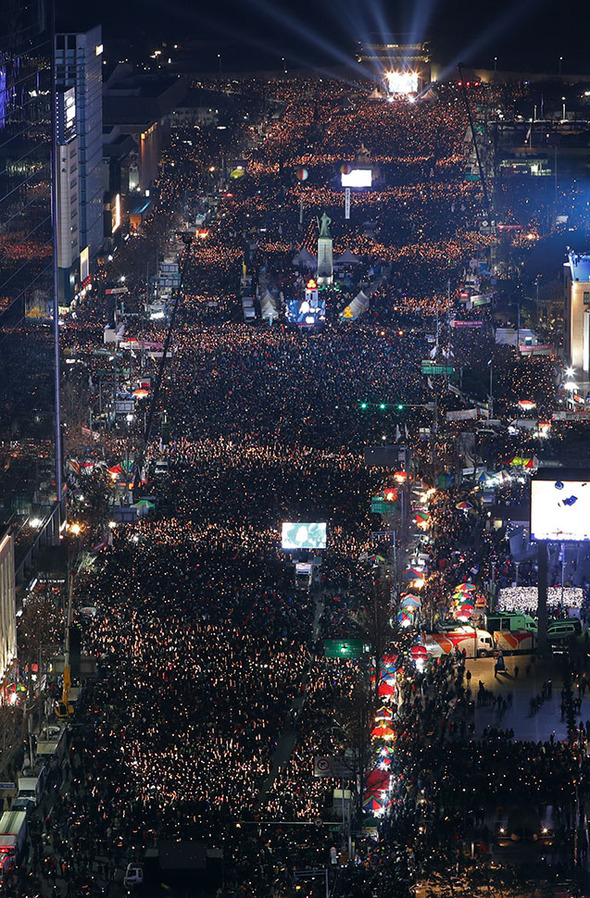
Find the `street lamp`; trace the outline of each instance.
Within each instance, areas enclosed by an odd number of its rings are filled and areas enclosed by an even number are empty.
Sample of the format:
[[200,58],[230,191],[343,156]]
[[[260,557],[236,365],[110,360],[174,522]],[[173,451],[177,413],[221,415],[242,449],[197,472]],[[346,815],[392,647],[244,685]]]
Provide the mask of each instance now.
[[219,78],[221,78],[222,72],[222,58],[220,53],[217,54],[218,66],[218,72]]
[[494,56],[494,72],[497,72],[497,56]]
[[283,71],[283,72],[286,76],[287,73],[287,70],[285,57],[282,57]]
[[562,121],[566,121],[566,98],[562,96]]
[[561,55],[559,58],[559,68],[558,70],[560,77],[562,73],[562,66],[563,58]]

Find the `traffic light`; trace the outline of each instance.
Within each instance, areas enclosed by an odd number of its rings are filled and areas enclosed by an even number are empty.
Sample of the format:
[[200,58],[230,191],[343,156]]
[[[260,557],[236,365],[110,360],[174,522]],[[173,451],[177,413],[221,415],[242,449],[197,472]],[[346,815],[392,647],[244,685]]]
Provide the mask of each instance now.
[[402,403],[398,403],[397,405],[397,409],[400,411],[404,409],[404,404]]
[[379,404],[379,409],[381,410],[385,410],[386,408],[386,404],[382,402],[382,403]]
[[361,402],[360,404],[360,408],[364,410],[367,409],[368,405],[368,403],[366,402]]

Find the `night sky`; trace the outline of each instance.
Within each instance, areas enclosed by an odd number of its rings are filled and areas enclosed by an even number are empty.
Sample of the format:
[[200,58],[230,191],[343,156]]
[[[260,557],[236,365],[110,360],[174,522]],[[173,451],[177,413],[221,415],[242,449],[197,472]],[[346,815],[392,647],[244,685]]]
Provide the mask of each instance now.
[[129,0],[105,0],[83,4],[76,0],[57,0],[59,21],[69,20],[68,30],[82,30],[101,21],[106,42],[119,36],[138,40],[189,39],[209,44],[205,51],[215,60],[216,52],[223,51],[226,70],[248,67],[279,67],[282,55],[292,63],[333,66],[350,56],[359,37],[372,34],[413,35],[417,40],[430,39],[435,59],[492,67],[494,55],[498,57],[498,68],[538,71],[556,74],[561,56],[563,73],[590,73],[590,53],[585,47],[590,26],[590,2],[586,0],[493,0],[487,3],[462,0],[412,0],[395,4],[387,0],[215,0]]

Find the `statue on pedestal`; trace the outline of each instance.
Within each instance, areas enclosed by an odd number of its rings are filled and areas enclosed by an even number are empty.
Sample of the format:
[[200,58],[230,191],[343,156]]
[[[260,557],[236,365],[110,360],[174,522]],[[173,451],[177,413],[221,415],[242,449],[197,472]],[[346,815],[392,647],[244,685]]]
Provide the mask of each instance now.
[[319,228],[319,237],[330,237],[329,225],[331,224],[332,219],[324,212],[322,215],[321,219],[317,219]]

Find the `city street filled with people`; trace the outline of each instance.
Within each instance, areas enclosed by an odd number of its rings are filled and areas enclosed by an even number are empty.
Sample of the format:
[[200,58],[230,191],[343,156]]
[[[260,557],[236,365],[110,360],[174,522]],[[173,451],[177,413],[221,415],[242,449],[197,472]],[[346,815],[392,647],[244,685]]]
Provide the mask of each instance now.
[[[562,602],[549,605],[552,620],[576,616],[579,627],[564,654],[480,657],[459,645],[433,655],[428,637],[465,624],[487,632],[486,615],[500,608],[503,588],[514,590],[510,609],[537,616],[536,598],[518,591],[537,583],[536,557],[513,549],[510,510],[525,503],[533,457],[560,453],[575,425],[509,428],[525,400],[548,420],[561,398],[562,367],[554,356],[525,357],[494,341],[494,311],[509,289],[501,271],[514,270],[539,237],[496,236],[483,226],[481,184],[464,179],[469,143],[467,114],[456,85],[441,86],[416,103],[372,99],[365,85],[301,77],[275,85],[282,113],[255,126],[241,121],[222,133],[191,126],[173,130],[145,228],[105,261],[91,292],[63,322],[62,351],[71,362],[64,375],[69,517],[78,525],[71,552],[92,558],[86,565],[72,563],[74,620],[81,631],[83,653],[97,659],[97,679],[82,681],[62,758],[52,760],[44,796],[32,814],[24,862],[6,878],[6,895],[29,897],[140,894],[245,896],[404,896],[443,892],[475,894],[481,882],[517,896],[534,881],[587,883],[590,719],[587,556],[551,556],[549,585],[562,590]],[[286,321],[285,308],[317,273],[300,262],[316,252],[322,214],[330,219],[334,256],[351,255],[325,290],[326,321],[301,328]],[[185,277],[162,316],[150,316],[144,253],[177,262]],[[202,845],[201,864],[181,886],[161,871],[149,884],[149,852],[169,843]],[[283,523],[326,523],[326,547],[292,549],[282,539]],[[345,163],[372,168],[373,189],[353,191],[348,219],[339,175]],[[522,192],[503,197],[506,218],[536,228]],[[106,323],[126,326],[120,346],[99,355]],[[342,314],[361,290],[370,300],[362,318]],[[244,322],[240,293],[256,297],[256,321]],[[470,101],[492,107],[500,98],[476,85]],[[163,360],[140,344],[164,345],[173,313],[169,356]],[[129,292],[115,310],[107,290],[124,280]],[[124,878],[132,863],[144,864],[141,889]],[[209,218],[199,233],[192,220],[206,204]],[[133,413],[115,411],[120,396],[133,398]],[[261,300],[268,292],[277,314],[263,317]],[[271,88],[253,80],[242,88],[252,96]],[[563,603],[564,588],[577,589],[578,605]],[[369,450],[389,452],[386,462],[370,463]],[[487,301],[468,310],[462,293]],[[295,562],[311,565],[307,583]]]

